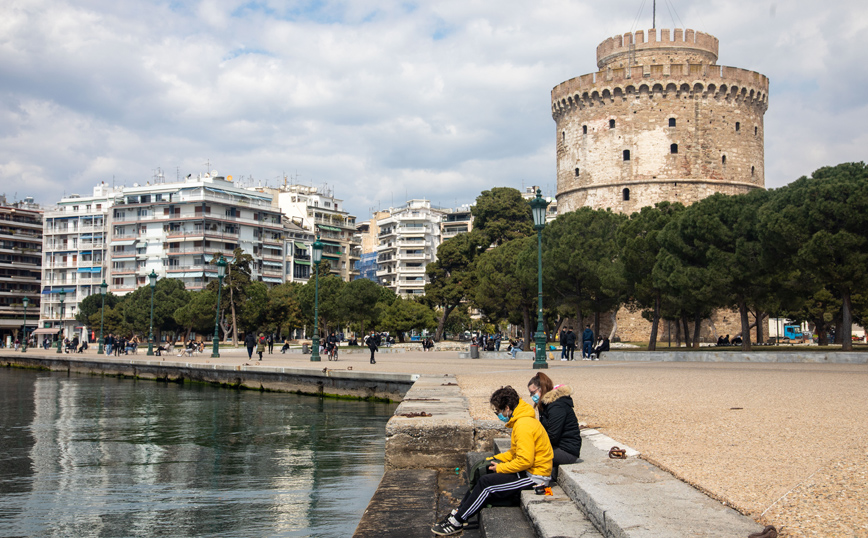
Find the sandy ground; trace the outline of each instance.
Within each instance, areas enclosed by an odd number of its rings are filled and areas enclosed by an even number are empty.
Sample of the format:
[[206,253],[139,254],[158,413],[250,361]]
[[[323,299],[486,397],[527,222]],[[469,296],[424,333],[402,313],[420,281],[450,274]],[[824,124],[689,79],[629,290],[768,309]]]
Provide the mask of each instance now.
[[[571,384],[578,420],[643,453],[643,457],[765,524],[783,527],[782,537],[868,537],[868,365],[669,363],[562,362],[554,361],[546,372],[556,383]],[[369,353],[343,354],[338,362],[311,363],[308,356],[274,353],[261,363],[248,361],[245,350],[221,350],[221,359],[211,359],[208,354],[183,361],[192,362],[328,368],[351,368],[355,371],[404,372],[424,374],[456,374],[475,418],[493,419],[487,401],[492,391],[504,385],[513,385],[523,397],[533,372],[530,360],[458,359],[456,352],[378,353],[376,366],[368,363]],[[135,359],[147,359],[142,352]]]

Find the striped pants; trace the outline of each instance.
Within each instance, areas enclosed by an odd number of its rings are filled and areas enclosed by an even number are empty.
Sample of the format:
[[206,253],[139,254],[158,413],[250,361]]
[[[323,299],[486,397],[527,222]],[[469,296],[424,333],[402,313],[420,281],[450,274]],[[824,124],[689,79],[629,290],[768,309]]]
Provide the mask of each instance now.
[[480,478],[472,490],[468,491],[457,510],[457,516],[462,522],[470,519],[490,501],[505,499],[518,495],[521,490],[533,488],[534,483],[524,470],[523,472],[507,474],[495,473],[485,475]]

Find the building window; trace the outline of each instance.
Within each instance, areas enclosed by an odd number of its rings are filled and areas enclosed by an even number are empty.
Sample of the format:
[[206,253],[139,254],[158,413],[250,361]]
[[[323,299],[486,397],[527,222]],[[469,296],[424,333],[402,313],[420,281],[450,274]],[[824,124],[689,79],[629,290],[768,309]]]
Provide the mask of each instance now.
[[756,137],[758,133],[758,127],[755,126],[754,133]]
[[736,132],[739,132],[740,130],[740,122],[736,122],[735,124],[735,128]]
[[575,168],[575,175],[577,178],[580,174],[580,170],[579,168]]
[[726,165],[726,157],[724,154],[722,157],[722,165]]
[[673,154],[677,154],[678,152],[678,145],[676,144],[671,144],[670,147],[670,153]]
[[753,165],[751,168],[751,177],[754,177],[755,175],[755,168]]
[[616,124],[614,119],[610,119],[609,122],[609,127],[610,129],[614,129]]
[[630,161],[630,150],[623,150],[623,160],[626,161]]
[[668,123],[669,121],[669,127],[676,127],[676,119],[674,118],[669,118]]
[[587,134],[588,128],[587,130],[587,125],[583,125],[582,130],[583,128],[583,134]]
[[630,191],[628,188],[624,188],[622,192],[622,197],[623,201],[629,201],[630,199]]
[[562,143],[565,143],[565,131],[562,131]]

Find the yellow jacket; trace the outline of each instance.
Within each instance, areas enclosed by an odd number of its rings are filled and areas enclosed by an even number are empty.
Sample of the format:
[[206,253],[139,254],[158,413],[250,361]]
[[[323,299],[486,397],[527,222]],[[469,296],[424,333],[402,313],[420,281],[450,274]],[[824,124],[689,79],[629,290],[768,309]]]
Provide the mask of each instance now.
[[520,400],[506,426],[512,429],[510,450],[493,457],[505,463],[497,464],[497,473],[516,473],[522,471],[526,471],[530,474],[547,477],[551,475],[552,467],[553,451],[546,431],[542,425],[535,417],[535,410],[523,400]]

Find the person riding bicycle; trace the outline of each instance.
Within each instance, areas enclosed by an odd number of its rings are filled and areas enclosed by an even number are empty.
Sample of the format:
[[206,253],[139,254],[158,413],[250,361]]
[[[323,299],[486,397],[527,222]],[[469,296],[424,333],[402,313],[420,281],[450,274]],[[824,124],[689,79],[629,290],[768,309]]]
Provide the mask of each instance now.
[[334,331],[332,331],[326,340],[326,349],[328,354],[330,358],[337,359],[337,353],[338,339],[336,336]]

